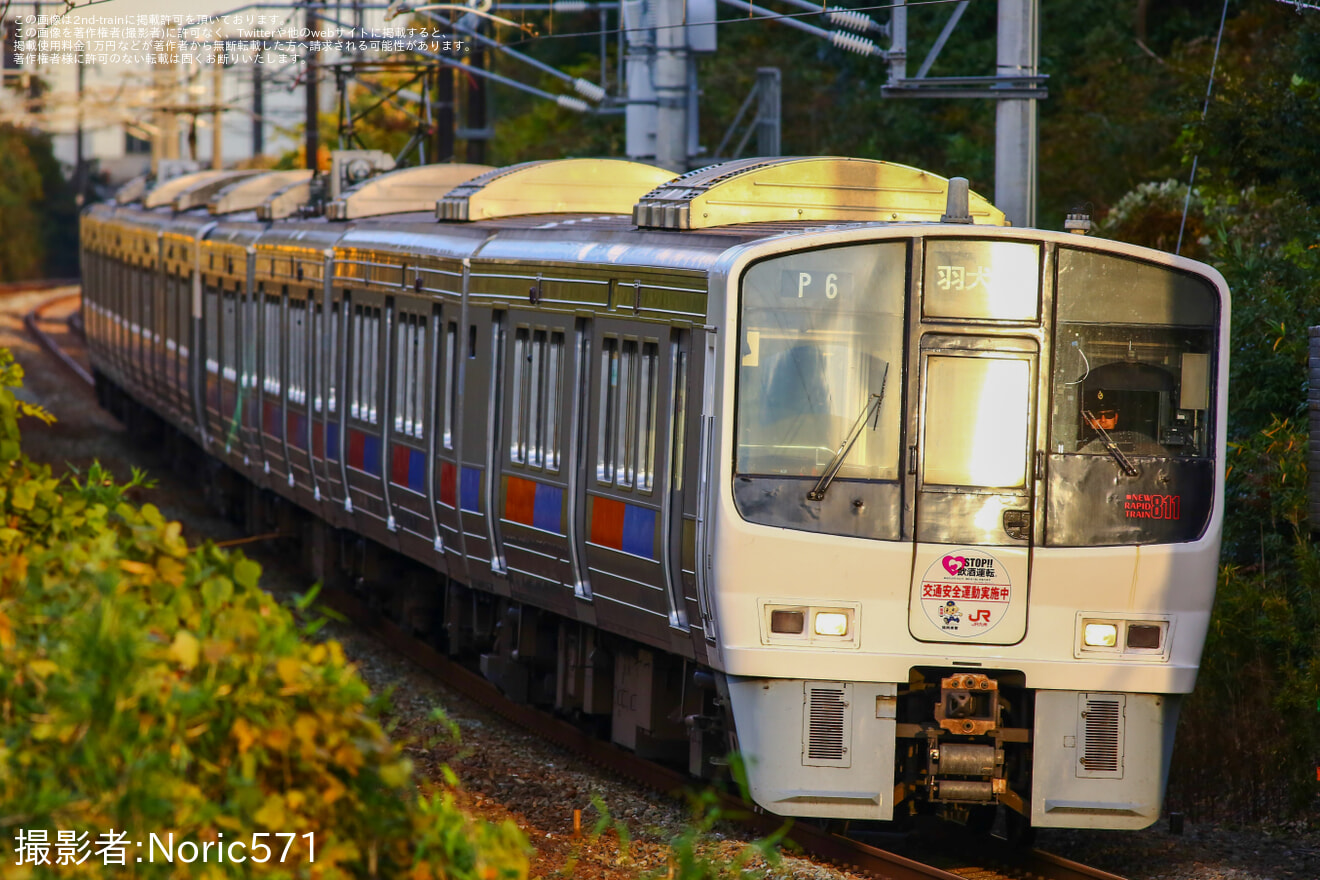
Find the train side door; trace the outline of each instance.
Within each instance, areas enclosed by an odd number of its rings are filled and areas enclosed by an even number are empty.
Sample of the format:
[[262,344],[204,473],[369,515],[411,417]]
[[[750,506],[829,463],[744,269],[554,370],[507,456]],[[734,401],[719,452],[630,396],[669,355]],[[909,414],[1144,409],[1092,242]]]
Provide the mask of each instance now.
[[909,606],[909,630],[920,641],[1005,645],[1018,643],[1026,634],[1031,555],[1037,517],[1040,377],[1040,252],[1037,244],[928,238],[918,276],[921,281],[920,315],[914,314],[914,343],[908,364],[915,379],[909,418],[907,468],[913,506],[910,522],[915,548]]
[[[508,570],[524,577],[513,579],[513,596],[540,601],[570,615],[574,613],[573,595],[577,577],[573,564],[572,493],[577,478],[573,464],[571,424],[579,350],[575,345],[575,318],[570,314],[513,310],[508,313],[508,333],[503,374],[502,417],[505,438],[498,451],[502,475],[495,494]],[[541,581],[561,585],[568,589],[548,592]]]
[[460,416],[459,459],[454,485],[462,541],[472,583],[492,586],[505,569],[496,502],[500,460],[496,454],[500,444],[501,370],[505,340],[505,314],[486,307],[468,307],[465,326],[461,328]]
[[591,380],[586,404],[588,411],[584,486],[580,498],[584,502],[585,556],[594,601],[599,622],[656,645],[686,642],[685,607],[675,607],[676,592],[666,578],[674,563],[668,554],[672,507],[666,476],[669,469],[673,353],[670,327],[600,318],[593,325]]

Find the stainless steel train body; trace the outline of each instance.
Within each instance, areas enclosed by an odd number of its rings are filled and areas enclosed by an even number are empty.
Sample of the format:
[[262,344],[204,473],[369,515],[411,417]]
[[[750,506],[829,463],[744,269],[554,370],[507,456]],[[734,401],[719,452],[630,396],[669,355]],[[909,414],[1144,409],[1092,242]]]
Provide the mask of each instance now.
[[[603,718],[620,745],[689,759],[694,772],[709,772],[729,738],[746,759],[753,798],[781,815],[888,820],[921,809],[974,817],[1001,803],[1038,826],[1139,828],[1158,818],[1180,697],[1192,690],[1213,600],[1222,513],[1229,297],[1221,276],[1203,264],[1116,242],[977,222],[919,222],[931,212],[894,211],[889,223],[840,220],[789,198],[768,223],[749,200],[723,226],[713,188],[741,175],[792,172],[792,161],[772,160],[684,177],[629,215],[539,214],[450,223],[420,212],[351,221],[277,220],[132,205],[89,209],[83,229],[86,327],[101,381],[151,409],[218,460],[336,529],[365,536],[439,574],[418,590],[441,597],[450,647],[476,644],[484,671],[508,690],[581,716]],[[941,204],[945,182],[915,172]]]

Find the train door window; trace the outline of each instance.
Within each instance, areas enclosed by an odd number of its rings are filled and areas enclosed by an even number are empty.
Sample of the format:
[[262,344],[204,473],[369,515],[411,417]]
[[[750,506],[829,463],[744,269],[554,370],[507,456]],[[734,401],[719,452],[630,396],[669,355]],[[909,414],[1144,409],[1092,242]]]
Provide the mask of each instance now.
[[288,299],[288,325],[287,338],[288,342],[287,395],[289,401],[298,404],[305,404],[307,387],[306,378],[306,363],[308,355],[306,325],[306,302],[301,300]]
[[340,346],[340,317],[341,307],[339,302],[330,303],[328,330],[324,338],[327,399],[326,404],[329,413],[337,413],[339,381],[338,365]]
[[526,419],[523,411],[529,394],[528,383],[528,375],[530,371],[527,367],[529,356],[527,351],[530,346],[528,328],[516,328],[513,349],[513,359],[514,367],[511,399],[510,458],[512,462],[521,464],[526,462]]
[[618,418],[619,347],[617,338],[607,337],[602,340],[600,383],[600,398],[598,404],[598,430],[597,447],[598,451],[597,478],[600,483],[609,484],[614,481],[616,462],[613,442]]
[[[326,324],[325,310],[321,303],[317,302],[312,305],[312,323],[309,342],[313,345],[320,345],[322,355],[326,350],[325,342]],[[314,372],[312,376],[311,401],[311,407],[314,412],[322,412],[325,402],[326,394],[321,372]],[[321,367],[324,369],[323,358]],[[309,291],[309,300],[311,295]]]
[[654,481],[654,469],[657,395],[659,357],[657,345],[651,341],[642,345],[639,367],[636,422],[637,426],[636,445],[637,453],[636,486],[639,491],[648,492],[652,490]]
[[451,451],[454,447],[453,433],[454,413],[456,408],[458,383],[457,378],[458,365],[457,324],[451,321],[447,326],[445,337],[445,353],[446,361],[444,370],[443,419],[442,441],[445,449]]
[[673,434],[674,440],[672,462],[672,489],[676,492],[683,491],[683,472],[685,461],[686,415],[687,409],[687,365],[686,352],[680,350],[676,352],[674,367],[674,411],[672,415],[674,425]]
[[236,307],[237,291],[224,291],[223,296],[222,327],[221,332],[222,336],[221,375],[226,381],[237,382],[237,320]]
[[561,451],[561,396],[562,398],[564,336],[562,332],[556,331],[551,333],[546,357],[544,421],[544,428],[542,433],[544,448],[544,467],[549,471],[556,472],[560,469]]
[[1032,377],[1031,363],[1024,359],[931,355],[927,363],[924,423],[924,483],[931,484],[1017,489],[1025,484]]
[[188,375],[188,363],[190,356],[192,307],[191,302],[192,276],[190,272],[188,275],[180,277],[177,281],[179,298],[182,306],[178,313],[179,324],[178,329],[179,335],[180,373],[182,379]]
[[206,328],[205,351],[205,365],[208,373],[215,374],[219,372],[219,343],[220,337],[219,322],[220,318],[219,291],[214,286],[207,286],[204,291],[204,312]]
[[281,390],[280,341],[283,337],[283,328],[281,318],[280,297],[269,295],[264,298],[263,305],[264,330],[262,335],[263,343],[263,358],[264,374],[263,387],[266,392],[273,395],[279,395]]
[[258,316],[259,302],[256,297],[249,296],[243,300],[243,334],[240,340],[242,367],[241,375],[243,386],[255,392],[257,388],[257,345],[261,336],[258,329]]
[[624,340],[621,345],[618,361],[616,392],[617,396],[616,406],[615,469],[615,485],[621,488],[631,488],[635,476],[636,426],[636,412],[635,403],[637,394],[636,379],[637,344],[635,340]]

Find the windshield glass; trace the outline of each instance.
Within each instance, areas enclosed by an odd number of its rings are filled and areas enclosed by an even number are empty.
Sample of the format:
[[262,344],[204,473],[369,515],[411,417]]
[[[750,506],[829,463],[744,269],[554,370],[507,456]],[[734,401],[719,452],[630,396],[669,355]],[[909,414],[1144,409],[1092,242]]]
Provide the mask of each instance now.
[[1124,454],[1182,458],[1209,456],[1213,400],[1212,363],[1217,307],[1214,291],[1204,280],[1141,262],[1108,255],[1064,249],[1059,252],[1058,321],[1055,343],[1055,387],[1051,439],[1055,454],[1109,455],[1105,434]]
[[[736,469],[739,474],[808,477],[822,475],[872,395],[881,393],[887,366],[898,376],[901,362],[907,250],[905,241],[797,253],[757,263],[744,275],[740,339]],[[898,473],[901,393],[887,393],[878,413],[865,427],[837,473],[837,479],[894,480]]]

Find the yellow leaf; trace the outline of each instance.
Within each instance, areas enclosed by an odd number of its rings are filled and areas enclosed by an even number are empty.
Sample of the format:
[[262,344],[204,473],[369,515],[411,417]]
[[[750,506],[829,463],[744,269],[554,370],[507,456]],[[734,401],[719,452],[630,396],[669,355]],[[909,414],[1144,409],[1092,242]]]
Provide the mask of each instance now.
[[43,678],[57,671],[60,667],[55,662],[48,660],[38,659],[29,662],[28,667],[29,671],[38,678]]
[[294,725],[294,731],[298,738],[309,745],[314,743],[316,737],[316,733],[319,725],[315,717],[309,714],[304,713],[299,715]]
[[212,639],[206,642],[203,651],[203,655],[208,662],[213,663],[217,662],[227,656],[230,652],[232,648],[232,644],[226,641]]
[[170,648],[170,656],[176,660],[182,668],[190,670],[198,664],[200,650],[200,644],[196,638],[185,630],[180,630],[176,635]]
[[380,769],[380,778],[385,785],[392,787],[402,786],[407,782],[412,769],[411,762],[406,759],[401,759],[398,761],[384,765]]
[[276,751],[282,751],[287,748],[290,742],[291,738],[289,731],[282,727],[277,727],[266,732],[265,739],[266,744]]
[[286,815],[282,798],[278,795],[272,794],[267,799],[263,805],[253,816],[254,822],[258,827],[271,828],[282,828],[287,827]]
[[183,587],[185,574],[183,564],[174,558],[163,556],[158,561],[156,567],[160,580],[172,586]]
[[251,725],[244,718],[239,718],[234,723],[231,729],[231,734],[238,743],[239,752],[243,753],[247,751],[256,738],[256,734]]
[[278,660],[276,665],[279,678],[287,685],[292,685],[299,679],[301,670],[301,665],[297,659],[292,657],[283,657]]
[[155,572],[153,568],[145,563],[128,560],[122,560],[118,563],[121,570],[134,574],[147,574]]

